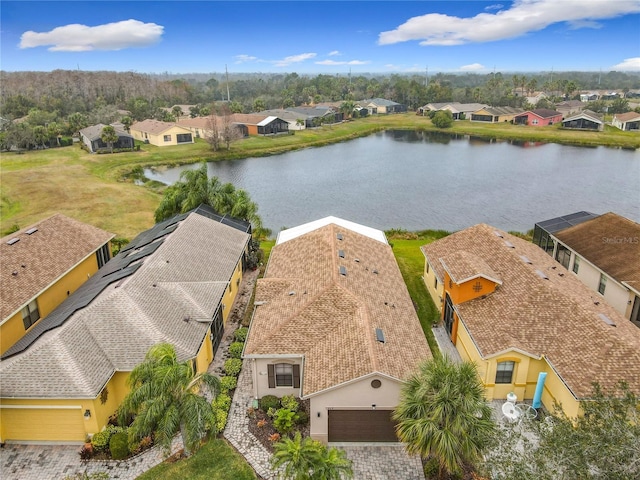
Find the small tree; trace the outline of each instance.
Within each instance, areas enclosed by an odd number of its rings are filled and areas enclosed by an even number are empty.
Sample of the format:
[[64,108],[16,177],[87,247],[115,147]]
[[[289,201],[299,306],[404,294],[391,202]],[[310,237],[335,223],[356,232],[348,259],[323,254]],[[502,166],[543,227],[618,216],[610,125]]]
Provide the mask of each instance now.
[[131,389],[123,401],[119,409],[120,423],[125,423],[126,417],[131,414],[136,415],[129,429],[129,434],[134,442],[154,433],[157,442],[162,445],[166,452],[170,451],[172,440],[177,433],[181,432],[186,456],[197,449],[209,428],[215,431],[216,419],[212,405],[201,395],[207,388],[214,397],[220,389],[218,378],[208,373],[196,373],[191,361],[178,362],[174,346],[162,342],[150,348],[143,362],[135,367],[129,375],[128,383]]
[[221,143],[221,135],[220,131],[219,120],[216,115],[210,115],[207,119],[206,126],[207,130],[206,131],[205,138],[211,147],[213,151],[219,150]]
[[432,119],[432,124],[438,128],[450,128],[453,124],[453,118],[452,113],[448,110],[440,110],[435,113]]
[[133,123],[133,121],[131,117],[129,116],[125,116],[121,118],[121,122],[124,126],[127,132],[131,131],[130,130],[130,128]]
[[438,357],[422,363],[418,372],[413,375],[403,387],[400,402],[393,415],[398,422],[397,431],[398,437],[406,443],[409,453],[417,453],[425,457],[435,458],[439,465],[440,479],[447,473],[461,473],[463,463],[471,463],[479,460],[484,449],[494,430],[494,424],[491,418],[491,408],[484,398],[484,391],[477,375],[475,364],[468,362],[458,364],[445,357]]
[[116,131],[114,127],[110,125],[106,125],[102,130],[101,135],[101,140],[108,145],[112,154],[113,152],[113,144],[118,141],[118,136]]

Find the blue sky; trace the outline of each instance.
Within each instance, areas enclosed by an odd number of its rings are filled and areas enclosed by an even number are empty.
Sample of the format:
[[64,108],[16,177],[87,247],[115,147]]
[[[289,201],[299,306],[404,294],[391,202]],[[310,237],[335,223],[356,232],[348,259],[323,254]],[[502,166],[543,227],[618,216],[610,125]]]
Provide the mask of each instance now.
[[7,71],[67,69],[133,71],[144,73],[224,72],[225,64],[230,72],[323,73],[351,73],[460,72],[510,72],[557,71],[640,71],[640,0],[574,0],[466,1],[240,1],[7,1],[3,0],[0,7],[0,68]]

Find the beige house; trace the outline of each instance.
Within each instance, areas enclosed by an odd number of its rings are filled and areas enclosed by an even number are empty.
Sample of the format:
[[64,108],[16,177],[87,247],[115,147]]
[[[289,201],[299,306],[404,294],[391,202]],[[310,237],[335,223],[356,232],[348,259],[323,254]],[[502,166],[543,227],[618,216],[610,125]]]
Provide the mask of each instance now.
[[211,116],[205,117],[198,117],[192,118],[188,117],[177,121],[175,124],[192,132],[194,138],[206,138],[210,135],[211,129]]
[[190,130],[174,123],[148,119],[140,122],[137,122],[130,127],[130,134],[137,140],[157,146],[167,146],[176,145],[194,142],[192,134]]
[[216,215],[209,207],[202,207],[162,222],[139,235],[2,356],[0,364],[0,442],[25,442],[82,443],[86,437],[102,430],[128,392],[127,378],[132,369],[141,362],[150,347],[163,341],[174,344],[179,362],[189,360],[199,373],[207,370],[221,338],[243,275],[250,234],[248,223]]
[[472,121],[493,123],[512,122],[515,116],[524,112],[522,109],[506,106],[504,107],[488,107],[482,108],[472,113],[470,119]]
[[[576,212],[578,213],[556,218],[537,223],[534,229],[534,243],[542,248],[594,292],[597,299],[603,299],[616,309],[619,313],[640,327],[640,224],[611,212],[601,215],[588,214],[588,212]],[[566,221],[568,217],[574,221]]]
[[271,254],[264,278],[257,281],[255,307],[243,356],[246,368],[251,368],[255,397],[293,395],[310,401],[310,433],[313,438],[325,442],[368,442],[397,441],[391,413],[398,403],[403,381],[415,371],[420,362],[432,356],[393,253],[383,232],[335,217],[328,217],[280,232]]
[[615,114],[612,120],[612,126],[624,131],[640,131],[640,113],[634,112],[625,112],[627,113]]
[[[556,402],[560,403],[565,413],[572,417],[579,414],[581,401],[588,400],[592,394],[592,383],[597,382],[605,389],[612,388],[618,381],[626,381],[634,393],[640,394],[640,331],[605,301],[598,300],[592,291],[536,245],[485,224],[480,224],[455,233],[422,247],[425,258],[425,282],[436,304],[440,306],[443,324],[452,342],[463,359],[475,362],[488,399],[504,399],[512,391],[520,401],[533,398],[539,382],[542,386],[541,403],[551,412]],[[540,373],[546,373],[546,381],[540,381]]]

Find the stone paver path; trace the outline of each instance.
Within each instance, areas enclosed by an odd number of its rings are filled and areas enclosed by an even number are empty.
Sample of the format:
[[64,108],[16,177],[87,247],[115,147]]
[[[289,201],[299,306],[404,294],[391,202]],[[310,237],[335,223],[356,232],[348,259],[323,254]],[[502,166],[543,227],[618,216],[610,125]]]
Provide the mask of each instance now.
[[420,456],[409,456],[402,444],[387,444],[381,445],[369,444],[367,445],[346,445],[338,447],[346,451],[348,458],[353,461],[354,480],[425,480]]

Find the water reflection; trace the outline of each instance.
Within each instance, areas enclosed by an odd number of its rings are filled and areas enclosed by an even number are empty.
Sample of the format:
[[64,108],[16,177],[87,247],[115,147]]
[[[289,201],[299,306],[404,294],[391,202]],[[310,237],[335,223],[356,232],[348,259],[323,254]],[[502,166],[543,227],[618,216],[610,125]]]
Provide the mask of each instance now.
[[[543,144],[531,148],[509,142],[428,132],[388,131],[320,148],[313,148],[267,157],[209,163],[209,174],[247,190],[258,205],[266,227],[277,233],[282,226],[293,226],[327,216],[333,215],[380,229],[399,228],[418,230],[426,228],[456,230],[483,222],[508,230],[527,231],[538,221],[582,210],[598,213],[613,212],[640,221],[640,195],[637,187],[640,176],[640,156],[636,151]],[[193,165],[163,170],[145,170],[146,177],[172,184],[184,169],[198,167]]]

